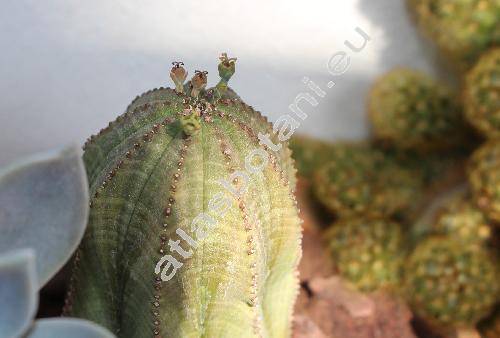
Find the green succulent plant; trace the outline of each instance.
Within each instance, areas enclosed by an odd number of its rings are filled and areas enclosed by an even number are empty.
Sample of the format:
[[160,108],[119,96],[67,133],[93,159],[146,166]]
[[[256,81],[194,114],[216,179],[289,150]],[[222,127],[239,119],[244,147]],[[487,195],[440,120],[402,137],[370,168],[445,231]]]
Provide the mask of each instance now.
[[465,195],[454,199],[443,208],[439,213],[433,227],[433,231],[439,234],[447,236],[461,242],[465,245],[470,245],[475,244],[480,246],[488,243],[492,236],[492,224],[475,204],[470,200],[469,196]]
[[375,216],[388,216],[402,213],[412,207],[421,192],[422,186],[421,177],[416,177],[412,171],[399,165],[394,157],[365,143],[359,143],[344,146],[337,148],[335,159],[319,168],[315,173],[313,181],[313,190],[318,200],[333,213],[339,216],[358,214],[369,214]]
[[460,69],[464,69],[473,64],[480,54],[489,48],[500,43],[500,1],[494,0],[409,0],[410,8],[414,14],[418,25],[437,45],[452,62]]
[[480,209],[492,220],[496,222],[500,222],[500,140],[493,140],[486,143],[476,150],[472,156],[468,165],[468,180],[470,184],[474,200]]
[[[84,158],[90,183],[91,207],[88,228],[75,259],[74,271],[66,303],[65,313],[95,321],[124,337],[290,337],[292,309],[298,290],[297,266],[301,253],[300,247],[301,229],[294,196],[295,172],[286,142],[280,143],[267,120],[245,103],[226,84],[234,70],[234,60],[222,55],[219,70],[222,81],[214,88],[206,89],[206,73],[197,71],[190,82],[183,84],[185,71],[180,70],[181,64],[174,64],[173,77],[177,89],[161,88],[150,91],[135,99],[124,114],[86,144]],[[276,151],[258,142],[261,134],[271,133],[271,140],[282,147]]]
[[403,149],[430,149],[449,147],[457,144],[462,141],[465,124],[461,115],[461,109],[457,102],[457,98],[451,89],[420,72],[409,69],[395,69],[379,78],[372,87],[368,101],[368,107],[369,117],[372,124],[374,137],[381,141]]
[[465,84],[463,93],[465,110],[465,115],[470,124],[480,131],[485,136],[491,138],[500,138],[500,48],[495,48],[485,53],[471,70],[467,74],[465,78]]
[[309,178],[318,167],[333,159],[334,161],[337,149],[343,147],[343,145],[339,143],[332,143],[314,138],[309,136],[301,135],[293,135],[291,138],[289,143],[293,158],[299,175]]
[[332,226],[325,234],[327,246],[341,275],[352,283],[359,289],[366,292],[381,289],[397,290],[399,286],[404,258],[404,241],[402,232],[399,224],[391,221],[379,218],[368,218],[360,216],[355,216],[342,219],[336,222]]
[[80,150],[75,147],[68,148],[34,156],[10,166],[0,171],[0,338],[51,338],[55,337],[76,338],[114,338],[110,332],[88,321],[68,318],[62,319],[46,319],[33,321],[38,305],[38,290],[44,286],[67,261],[83,236],[88,214],[88,188]]
[[431,236],[419,243],[405,264],[405,287],[408,300],[414,312],[432,326],[444,330],[453,327],[471,327],[490,312],[498,299],[500,288],[498,281],[500,277],[496,260],[492,257],[490,252],[477,245],[466,245],[462,242],[446,236],[438,237]]

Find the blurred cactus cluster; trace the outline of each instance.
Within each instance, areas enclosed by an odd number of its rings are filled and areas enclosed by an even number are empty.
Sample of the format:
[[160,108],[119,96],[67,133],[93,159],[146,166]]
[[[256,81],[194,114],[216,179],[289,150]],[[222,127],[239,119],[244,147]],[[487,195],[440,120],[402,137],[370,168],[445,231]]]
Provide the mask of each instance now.
[[[283,141],[266,118],[243,101],[227,82],[235,74],[236,60],[222,53],[218,67],[219,83],[207,88],[207,72],[196,70],[188,82],[183,62],[174,62],[170,74],[176,88],[157,88],[137,97],[119,117],[85,143],[83,156],[75,147],[30,159],[0,172],[0,338],[33,338],[190,337],[301,337],[292,317],[304,303],[301,293],[320,294],[318,317],[332,316],[325,298],[342,304],[337,318],[322,320],[320,328],[340,326],[348,330],[333,337],[415,337],[404,314],[413,314],[417,336],[500,338],[500,0],[408,0],[408,8],[421,32],[432,40],[455,72],[458,83],[449,83],[412,69],[396,68],[375,81],[367,99],[366,115],[373,129],[368,140],[328,142],[304,135]],[[33,320],[38,306],[38,293],[73,256],[73,269],[68,283],[63,313],[71,318]],[[369,324],[383,326],[361,336],[348,315],[362,316],[379,310],[378,318]],[[306,204],[315,214],[304,218],[304,233],[314,227],[315,239],[304,237],[304,264],[300,266],[302,235],[298,208]],[[371,304],[372,299],[384,299],[387,294],[402,300],[402,306],[392,303]],[[335,278],[308,283],[304,280],[316,274]],[[280,144],[276,151],[259,137],[271,134],[271,144]],[[401,331],[397,320],[398,314],[407,324]],[[295,190],[297,181],[307,192]],[[379,290],[385,294],[371,298]]]
[[500,2],[496,0],[436,0],[410,1],[408,8],[424,34],[432,39],[456,73],[457,83],[445,82],[418,71],[401,67],[388,72],[375,81],[367,99],[367,117],[372,127],[371,138],[363,141],[344,141],[328,142],[305,135],[295,136],[290,142],[300,179],[308,182],[309,200],[319,206],[316,212],[325,221],[317,226],[337,272],[363,293],[383,290],[405,300],[419,323],[427,329],[421,337],[428,337],[429,333],[441,337],[452,337],[473,331],[477,337],[499,337],[500,268],[498,236],[500,225]]

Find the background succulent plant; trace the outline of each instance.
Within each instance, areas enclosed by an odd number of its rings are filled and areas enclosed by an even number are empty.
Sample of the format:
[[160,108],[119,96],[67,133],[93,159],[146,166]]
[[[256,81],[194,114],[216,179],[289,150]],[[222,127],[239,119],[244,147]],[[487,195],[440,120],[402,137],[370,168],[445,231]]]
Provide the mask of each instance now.
[[[255,337],[285,337],[291,334],[290,320],[298,286],[296,269],[300,256],[301,231],[294,198],[295,172],[286,143],[276,152],[259,144],[259,133],[272,133],[272,127],[261,114],[240,100],[227,85],[227,81],[234,71],[234,60],[222,55],[219,70],[222,80],[216,88],[206,89],[206,73],[197,71],[190,82],[181,86],[184,76],[179,64],[174,65],[173,77],[177,90],[162,88],[150,91],[135,99],[118,119],[86,144],[84,157],[90,182],[91,206],[89,226],[76,256],[74,272],[66,306],[66,313],[96,321],[123,337]],[[280,142],[273,134],[270,139],[276,144]]]
[[468,168],[468,178],[471,188],[474,200],[481,210],[492,220],[496,222],[500,222],[500,140],[494,140],[486,143],[474,152],[470,160]]
[[500,1],[494,0],[409,0],[410,7],[415,15],[417,23],[420,27],[437,45],[460,69],[464,69],[473,64],[481,53],[491,47],[500,44]]
[[500,138],[500,48],[494,48],[483,55],[472,69],[467,74],[465,78],[465,84],[463,93],[464,99],[465,115],[469,122],[487,137],[492,138]]
[[459,196],[446,205],[439,213],[436,221],[434,225],[433,230],[437,233],[448,236],[467,245],[475,244],[481,246],[487,244],[492,238],[493,226],[484,214],[474,204],[467,195],[463,196]]
[[405,281],[408,300],[415,313],[432,325],[445,330],[450,327],[469,327],[474,325],[491,311],[497,299],[500,288],[497,282],[500,276],[496,262],[489,252],[477,245],[466,245],[462,242],[448,237],[429,237],[418,244],[405,266]]
[[450,88],[417,71],[402,68],[393,70],[379,78],[372,87],[369,97],[368,106],[369,117],[372,124],[375,138],[401,148],[425,149],[430,148],[440,148],[457,144],[464,137],[463,132],[465,128],[461,114],[461,109],[454,94]]
[[331,228],[325,233],[326,242],[335,263],[341,275],[351,282],[362,291],[371,291],[383,288],[395,290],[399,287],[405,252],[404,238],[399,224],[388,220],[377,218],[367,218],[358,216],[341,219],[333,224]]
[[88,188],[80,152],[76,147],[35,156],[0,171],[0,337],[11,338],[23,337],[30,338],[60,337],[77,338],[110,338],[114,337],[108,331],[87,321],[74,319],[49,319],[32,322],[38,303],[38,290],[67,262],[83,235],[88,215]]
[[[415,327],[421,337],[429,337],[433,333],[462,337],[474,333],[476,322],[489,314],[499,299],[499,262],[493,251],[498,249],[497,233],[500,189],[497,127],[499,58],[496,46],[499,36],[500,2],[467,0],[439,1],[410,1],[419,21],[432,35],[453,60],[463,69],[470,67],[480,54],[485,54],[465,78],[464,103],[452,88],[418,71],[404,68],[396,69],[381,77],[374,85],[368,99],[368,115],[373,127],[373,137],[363,143],[327,142],[302,136],[292,139],[291,145],[300,175],[307,178],[312,175],[312,188],[316,198],[336,220],[325,231],[325,241],[340,274],[362,290],[369,291],[382,287],[402,290],[416,314],[431,326],[420,333],[420,325]],[[467,121],[492,140],[475,152],[469,162],[467,174],[465,169],[470,156],[484,139],[470,130]],[[488,336],[497,337],[498,321],[494,313],[488,321]],[[400,282],[400,270],[404,264],[404,276]],[[463,116],[464,106],[468,117]]]
[[[342,148],[344,144],[332,143],[314,138],[309,136],[299,135],[294,135],[290,140],[289,144],[298,174],[308,178],[312,177],[313,173],[317,168],[330,161],[335,160],[335,156],[338,151],[337,148]],[[349,143],[344,145],[349,148]]]
[[407,234],[410,248],[414,249],[415,245],[419,243],[429,236],[439,234],[447,234],[444,229],[436,230],[436,221],[439,215],[447,208],[456,201],[464,197],[468,192],[468,187],[466,183],[463,183],[463,177],[460,182],[437,193],[424,205],[422,209],[415,213],[415,217],[411,221]]
[[333,213],[340,216],[359,214],[371,214],[376,216],[387,215],[393,215],[404,212],[412,205],[421,192],[422,184],[420,177],[415,177],[411,170],[398,165],[395,158],[365,143],[360,143],[336,148],[335,159],[319,168],[314,175],[313,186],[314,192],[319,201]]

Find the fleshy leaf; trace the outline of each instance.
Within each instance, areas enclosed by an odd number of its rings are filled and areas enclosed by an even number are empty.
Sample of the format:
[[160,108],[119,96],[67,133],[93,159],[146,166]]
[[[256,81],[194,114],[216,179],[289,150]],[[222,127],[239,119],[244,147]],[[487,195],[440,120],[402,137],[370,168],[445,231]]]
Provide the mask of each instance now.
[[89,321],[85,320],[70,318],[65,318],[63,319],[60,318],[56,319],[44,319],[36,321],[30,331],[24,338],[52,338],[56,337],[73,338],[114,338],[115,336],[107,330]]
[[36,258],[36,269],[39,283],[39,287],[43,286],[64,264],[68,260],[83,236],[88,214],[88,189],[84,166],[81,157],[81,152],[75,145],[65,149],[34,156],[12,166],[0,172],[0,254],[19,248],[31,248],[35,250]]
[[30,326],[38,304],[38,283],[36,278],[35,257],[34,251],[30,249],[25,249],[13,251],[0,257],[0,336],[7,338],[19,337]]

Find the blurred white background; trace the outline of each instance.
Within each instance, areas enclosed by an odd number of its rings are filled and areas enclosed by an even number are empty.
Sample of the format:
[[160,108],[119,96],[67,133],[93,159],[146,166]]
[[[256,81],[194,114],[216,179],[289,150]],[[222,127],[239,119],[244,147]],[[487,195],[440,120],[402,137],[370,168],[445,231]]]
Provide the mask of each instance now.
[[[209,85],[217,81],[217,56],[224,51],[238,58],[237,71],[230,84],[247,103],[262,111],[273,120],[287,111],[297,94],[308,90],[301,80],[306,75],[328,93],[317,107],[304,109],[309,115],[297,132],[311,134],[327,139],[364,137],[367,132],[364,107],[366,93],[374,77],[400,64],[433,72],[434,60],[415,31],[402,0],[359,0],[343,1],[321,0],[254,0],[250,1],[224,0],[167,0],[90,0],[82,1],[60,0],[2,0],[0,20],[0,166],[24,155],[71,142],[81,143],[121,113],[135,96],[151,88],[170,85],[169,72],[171,61],[184,61],[191,75],[197,69],[209,71]],[[353,30],[357,27],[361,28],[372,38],[363,51],[352,55],[350,70],[334,81],[338,84],[329,90],[325,84],[332,79],[325,66],[330,56],[339,51],[350,51],[344,46],[343,41],[361,42],[360,36]]]

